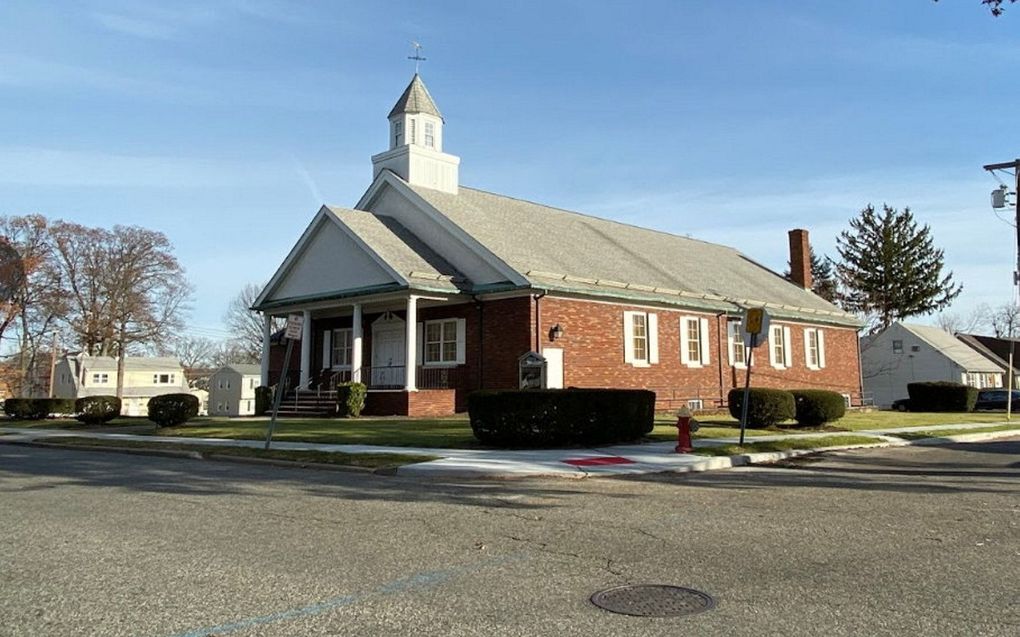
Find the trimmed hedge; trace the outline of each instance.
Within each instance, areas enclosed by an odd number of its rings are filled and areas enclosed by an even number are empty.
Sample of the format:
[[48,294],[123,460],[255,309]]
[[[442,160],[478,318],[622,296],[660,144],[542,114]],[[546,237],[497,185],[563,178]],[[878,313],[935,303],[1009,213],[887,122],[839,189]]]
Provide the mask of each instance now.
[[272,409],[273,393],[271,388],[267,386],[259,386],[255,388],[255,405],[254,416],[262,416],[268,413]]
[[195,395],[184,393],[173,393],[153,397],[148,402],[148,419],[162,427],[179,425],[198,415],[199,407],[199,400]]
[[973,411],[977,398],[978,389],[959,383],[944,381],[911,382],[907,386],[910,402],[910,410],[918,412],[968,412]]
[[337,395],[337,412],[340,417],[359,417],[363,409],[367,393],[367,388],[365,384],[358,382],[345,382],[337,385],[336,389]]
[[846,414],[846,405],[844,397],[840,394],[832,391],[812,389],[796,389],[790,391],[795,400],[795,418],[800,425],[809,426],[817,426],[840,419]]
[[12,418],[22,420],[35,420],[42,419],[55,414],[71,414],[75,413],[74,399],[48,398],[9,398],[4,401],[4,413]]
[[[785,390],[750,387],[747,428],[766,428],[794,418],[796,414],[796,406],[793,394]],[[744,389],[736,388],[730,390],[728,396],[728,405],[731,416],[739,420],[741,418],[744,393]]]
[[93,425],[106,423],[120,415],[122,404],[121,400],[115,396],[102,395],[79,398],[75,402],[75,409],[76,419],[84,423]]
[[499,447],[549,447],[573,444],[599,444],[632,441],[651,432],[654,422],[655,392],[644,390],[603,389],[571,389],[484,391],[472,392],[468,397],[468,408],[472,430],[476,438],[486,444]]

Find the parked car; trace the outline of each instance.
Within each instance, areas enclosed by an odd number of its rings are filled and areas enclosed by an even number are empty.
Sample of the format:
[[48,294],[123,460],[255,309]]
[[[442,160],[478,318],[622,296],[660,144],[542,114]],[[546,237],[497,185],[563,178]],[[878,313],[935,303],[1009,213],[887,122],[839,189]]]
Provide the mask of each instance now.
[[910,411],[910,398],[903,398],[897,400],[893,402],[891,408],[895,411],[905,412]]
[[[975,410],[993,410],[1006,409],[1010,391],[1005,389],[989,389],[979,391],[975,406]],[[1013,409],[1020,409],[1020,390],[1012,390],[1012,403]]]

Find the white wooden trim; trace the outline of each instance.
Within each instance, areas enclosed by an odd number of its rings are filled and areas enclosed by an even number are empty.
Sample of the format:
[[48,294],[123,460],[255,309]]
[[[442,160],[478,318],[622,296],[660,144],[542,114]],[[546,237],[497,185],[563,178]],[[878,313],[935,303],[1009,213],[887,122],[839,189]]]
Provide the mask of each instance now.
[[657,327],[657,315],[654,313],[648,313],[646,320],[646,331],[648,354],[648,364],[657,364],[659,361],[658,342]]
[[466,319],[462,318],[458,318],[456,321],[456,363],[462,366],[466,361]]
[[680,316],[679,324],[680,338],[680,360],[683,365],[687,366],[691,366],[691,363],[689,355],[689,344],[690,340],[688,334],[688,320],[692,317],[684,316]]
[[774,335],[776,330],[783,331],[783,326],[779,325],[772,325],[769,329],[767,344],[769,355],[769,360],[770,364],[773,368],[780,369],[784,368],[784,365],[782,361],[777,360],[775,353],[775,342]]
[[791,334],[791,328],[787,326],[783,326],[784,342],[784,347],[783,351],[784,357],[784,366],[788,368],[792,367],[792,357]]
[[701,354],[701,365],[710,365],[710,341],[708,337],[709,333],[709,323],[707,318],[700,318],[699,323]]
[[825,351],[824,336],[824,332],[821,328],[816,330],[818,342],[818,354],[819,368],[824,369],[826,366]]
[[628,364],[635,364],[633,337],[633,317],[638,312],[628,311],[624,311],[623,315],[624,331],[623,335],[624,343],[624,361]]

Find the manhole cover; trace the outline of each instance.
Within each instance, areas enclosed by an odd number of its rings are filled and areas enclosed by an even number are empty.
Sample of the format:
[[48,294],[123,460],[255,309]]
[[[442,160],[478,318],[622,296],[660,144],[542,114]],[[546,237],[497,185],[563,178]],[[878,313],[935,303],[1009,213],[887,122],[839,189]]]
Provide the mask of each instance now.
[[694,614],[713,609],[715,605],[714,599],[708,594],[692,589],[668,585],[625,585],[597,592],[591,596],[590,601],[597,606],[611,612],[635,616],[656,617],[681,616]]

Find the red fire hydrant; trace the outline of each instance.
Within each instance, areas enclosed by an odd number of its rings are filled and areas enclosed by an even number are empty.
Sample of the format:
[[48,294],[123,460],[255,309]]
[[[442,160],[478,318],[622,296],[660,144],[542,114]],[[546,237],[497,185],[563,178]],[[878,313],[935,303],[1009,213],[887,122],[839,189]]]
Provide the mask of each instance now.
[[691,413],[688,407],[684,406],[679,410],[677,423],[678,431],[678,443],[675,449],[676,453],[690,453],[693,449],[691,437],[691,424],[692,418]]

